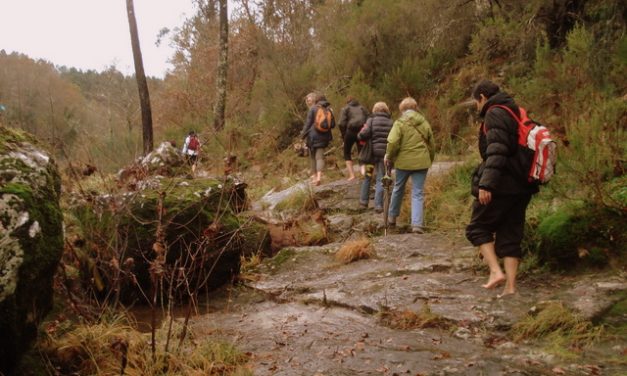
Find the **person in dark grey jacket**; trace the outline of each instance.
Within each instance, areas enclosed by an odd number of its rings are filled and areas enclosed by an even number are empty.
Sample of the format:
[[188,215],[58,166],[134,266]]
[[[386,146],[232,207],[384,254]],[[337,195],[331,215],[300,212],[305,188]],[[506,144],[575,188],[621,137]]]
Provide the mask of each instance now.
[[357,141],[357,135],[362,128],[368,117],[368,112],[353,96],[347,96],[347,105],[341,109],[339,126],[342,137],[344,157],[348,174],[348,180],[354,180],[355,176],[353,168],[352,155],[352,151],[353,145],[357,144],[358,154],[361,148]]
[[[470,222],[466,229],[466,236],[473,245],[478,246],[481,253],[490,270],[488,281],[482,286],[489,289],[506,282],[502,295],[512,294],[516,292],[516,275],[520,259],[522,255],[521,244],[523,237],[526,209],[533,194],[538,192],[537,186],[528,183],[525,176],[519,173],[516,168],[516,153],[518,149],[518,124],[507,111],[493,105],[505,105],[518,115],[518,107],[512,98],[491,81],[483,80],[475,86],[472,95],[480,115],[484,120],[479,131],[479,149],[482,161],[473,174],[472,181],[472,193],[476,198],[472,206],[472,214]],[[505,274],[499,265],[498,257],[504,258]]]
[[[305,139],[310,152],[312,176],[312,182],[315,186],[320,184],[324,167],[324,152],[332,140],[332,129],[335,128],[335,120],[329,103],[324,95],[317,95],[314,106],[309,109],[308,114],[301,133],[301,138]],[[321,132],[316,129],[315,124],[316,113],[320,107],[328,108],[331,112],[331,122],[330,129],[325,132]]]
[[[360,141],[367,141],[372,143],[373,161],[375,166],[374,171],[376,175],[374,206],[374,210],[378,213],[383,212],[383,194],[382,179],[385,174],[384,159],[386,152],[388,135],[393,126],[393,122],[390,116],[390,110],[385,102],[377,102],[373,107],[371,117],[367,120],[366,124],[358,134],[357,137]],[[360,205],[363,207],[368,207],[371,178],[367,173],[362,183],[360,197]]]

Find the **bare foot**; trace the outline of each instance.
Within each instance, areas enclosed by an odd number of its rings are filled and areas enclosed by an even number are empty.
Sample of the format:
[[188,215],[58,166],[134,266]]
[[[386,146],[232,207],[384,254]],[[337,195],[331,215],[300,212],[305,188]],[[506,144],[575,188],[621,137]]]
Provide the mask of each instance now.
[[505,281],[505,275],[501,272],[497,272],[499,273],[491,273],[488,282],[481,286],[487,289],[491,289],[495,287]]
[[320,180],[315,180],[311,183],[315,186],[319,186],[321,182]]
[[355,179],[355,176],[350,176],[347,180],[347,181],[351,181]]
[[503,292],[502,293],[497,295],[497,298],[501,299],[502,298],[514,295],[516,294],[516,290],[515,289],[511,289],[505,288]]

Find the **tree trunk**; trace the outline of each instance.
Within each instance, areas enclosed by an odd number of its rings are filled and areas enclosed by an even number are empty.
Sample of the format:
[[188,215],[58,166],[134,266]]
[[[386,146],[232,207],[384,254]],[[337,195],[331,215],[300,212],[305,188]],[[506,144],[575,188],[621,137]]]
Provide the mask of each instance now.
[[227,0],[220,0],[219,3],[220,9],[219,13],[220,21],[220,50],[217,74],[217,81],[216,86],[217,92],[214,110],[214,127],[217,132],[224,128],[225,122],[226,91],[227,87],[228,55],[228,13]]
[[153,150],[153,135],[152,120],[149,91],[143,65],[143,61],[140,46],[134,8],[133,0],[126,0],[128,18],[131,37],[135,71],[139,94],[142,119],[143,151],[145,155]]

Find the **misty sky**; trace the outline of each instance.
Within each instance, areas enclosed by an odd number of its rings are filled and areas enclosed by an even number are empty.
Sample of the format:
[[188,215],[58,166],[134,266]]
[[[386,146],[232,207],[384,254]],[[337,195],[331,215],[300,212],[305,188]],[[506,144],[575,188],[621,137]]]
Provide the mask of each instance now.
[[[0,0],[0,48],[9,53],[14,51],[23,53],[35,59],[42,58],[55,64],[82,69],[94,69],[100,71],[113,64],[125,74],[133,74],[133,63],[125,0]],[[183,24],[184,20],[192,15],[194,8],[191,0],[134,0],[145,70],[147,75],[161,77],[171,67],[167,62],[174,50],[169,46],[170,39],[166,38],[159,47],[155,46],[159,30],[165,27],[172,29]]]

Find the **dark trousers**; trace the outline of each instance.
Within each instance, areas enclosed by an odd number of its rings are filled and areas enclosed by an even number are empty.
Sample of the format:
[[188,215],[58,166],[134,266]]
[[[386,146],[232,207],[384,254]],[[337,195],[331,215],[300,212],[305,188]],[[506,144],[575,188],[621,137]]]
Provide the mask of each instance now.
[[497,257],[522,257],[521,243],[523,239],[526,209],[531,199],[531,195],[493,195],[491,202],[487,205],[481,205],[476,198],[472,205],[472,213],[470,222],[466,228],[466,238],[475,246],[479,246],[486,243],[495,242],[495,249]]
[[361,145],[358,142],[357,135],[354,131],[347,130],[344,139],[343,152],[345,161],[351,161],[352,159],[351,153],[354,144],[357,144],[357,148],[358,154],[361,149]]

